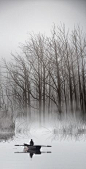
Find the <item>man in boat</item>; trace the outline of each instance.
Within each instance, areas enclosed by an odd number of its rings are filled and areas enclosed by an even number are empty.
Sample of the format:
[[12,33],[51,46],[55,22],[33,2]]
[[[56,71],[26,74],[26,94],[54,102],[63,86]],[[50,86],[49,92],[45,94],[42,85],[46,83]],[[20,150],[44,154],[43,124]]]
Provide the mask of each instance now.
[[30,145],[33,146],[34,144],[33,140],[31,138],[30,143]]

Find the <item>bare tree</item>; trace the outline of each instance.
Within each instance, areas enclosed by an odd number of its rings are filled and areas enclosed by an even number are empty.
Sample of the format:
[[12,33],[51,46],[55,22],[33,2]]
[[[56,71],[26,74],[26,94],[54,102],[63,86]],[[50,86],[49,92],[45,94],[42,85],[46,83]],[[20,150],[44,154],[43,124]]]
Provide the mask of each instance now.
[[11,93],[9,100],[12,98],[12,102],[23,107],[29,108],[29,114],[31,111],[31,107],[35,109],[39,109],[39,112],[41,115],[42,109],[45,115],[46,107],[50,112],[50,107],[56,107],[59,113],[61,113],[64,106],[67,112],[68,107],[71,107],[72,112],[76,104],[76,109],[81,108],[85,113],[86,107],[86,57],[86,41],[83,37],[79,28],[73,30],[71,34],[65,30],[64,24],[62,28],[54,26],[53,31],[52,29],[51,37],[46,37],[40,34],[36,35],[31,35],[29,40],[21,46],[22,51],[22,55],[13,56],[14,62],[8,63],[10,64],[5,63],[5,67],[6,67],[9,74],[9,83],[11,87],[11,91],[7,90],[7,97]]

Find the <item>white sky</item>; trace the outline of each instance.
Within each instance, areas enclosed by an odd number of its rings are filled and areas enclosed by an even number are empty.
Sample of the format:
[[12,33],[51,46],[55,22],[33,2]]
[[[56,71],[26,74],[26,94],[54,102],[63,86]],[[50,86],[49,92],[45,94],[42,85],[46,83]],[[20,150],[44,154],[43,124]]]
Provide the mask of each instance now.
[[66,28],[73,28],[75,24],[76,25],[79,24],[83,29],[85,33],[86,31],[86,1],[84,0],[0,0],[0,57],[3,57],[8,58],[12,55],[9,53],[13,52],[18,51],[19,42],[24,43],[26,39],[27,41],[28,34],[32,32],[32,31],[36,33],[39,32],[45,33],[49,35],[49,34],[54,22],[56,25],[60,25],[60,22],[65,24]]

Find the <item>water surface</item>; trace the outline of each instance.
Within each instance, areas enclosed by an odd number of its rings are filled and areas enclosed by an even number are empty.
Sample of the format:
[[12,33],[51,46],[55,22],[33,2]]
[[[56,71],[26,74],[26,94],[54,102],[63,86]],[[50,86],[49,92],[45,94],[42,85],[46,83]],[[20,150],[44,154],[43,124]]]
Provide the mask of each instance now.
[[[71,116],[70,121],[69,118],[65,118],[59,119],[55,117],[57,116],[50,116],[45,120],[33,117],[27,119],[26,117],[18,118],[16,119],[15,124],[15,128],[13,132],[13,136],[11,132],[7,137],[4,138],[2,133],[2,138],[0,134],[0,168],[3,169],[20,169],[18,168],[25,169],[29,169],[27,168],[34,169],[85,169],[86,167],[86,127],[85,122],[82,121]],[[41,150],[42,154],[34,154],[32,158],[30,158],[30,154],[28,153],[15,153],[18,152],[23,152],[23,147],[16,147],[13,145],[18,144],[29,143],[29,142],[31,138],[33,139],[36,145],[39,144],[46,145],[50,145],[53,147],[46,147],[48,148],[43,147]],[[47,153],[47,151],[51,151],[51,153]],[[7,133],[4,133],[6,137]]]

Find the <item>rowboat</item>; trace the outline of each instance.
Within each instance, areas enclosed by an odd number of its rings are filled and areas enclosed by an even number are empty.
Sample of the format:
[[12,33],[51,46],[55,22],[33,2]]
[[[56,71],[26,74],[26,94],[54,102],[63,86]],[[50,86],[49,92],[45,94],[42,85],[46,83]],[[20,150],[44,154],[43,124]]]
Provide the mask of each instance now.
[[23,152],[14,152],[17,153],[29,153],[30,154],[30,158],[32,158],[34,154],[37,155],[39,155],[43,153],[52,153],[49,151],[45,151],[47,152],[43,151],[42,152],[40,151],[41,147],[52,147],[49,145],[45,146],[47,145],[33,145],[33,146],[25,143],[22,145],[14,145],[17,146],[23,146],[24,147]]
[[17,146],[25,146],[23,147],[27,149],[27,151],[33,150],[38,151],[36,150],[40,151],[41,147],[52,147],[49,145],[33,145],[33,146],[29,144],[24,143],[23,145],[14,145]]

